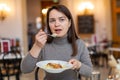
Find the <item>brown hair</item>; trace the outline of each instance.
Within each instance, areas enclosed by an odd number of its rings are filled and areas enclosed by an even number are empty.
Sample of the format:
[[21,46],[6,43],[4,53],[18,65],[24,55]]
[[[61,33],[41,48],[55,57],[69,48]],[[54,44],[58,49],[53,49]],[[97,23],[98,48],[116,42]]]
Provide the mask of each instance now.
[[[47,32],[51,34],[52,34],[52,33],[49,26],[49,16],[50,10],[51,12],[54,8],[55,9],[61,12],[66,15],[66,16],[70,21],[71,19],[71,25],[67,33],[68,34],[67,38],[69,43],[71,43],[73,51],[72,55],[70,56],[75,56],[76,55],[78,51],[77,48],[76,41],[78,38],[78,37],[75,31],[75,28],[72,16],[70,12],[67,7],[66,7],[63,5],[56,5],[52,6],[52,7],[48,9],[47,14]],[[47,42],[50,43],[52,42],[53,38],[48,38]]]

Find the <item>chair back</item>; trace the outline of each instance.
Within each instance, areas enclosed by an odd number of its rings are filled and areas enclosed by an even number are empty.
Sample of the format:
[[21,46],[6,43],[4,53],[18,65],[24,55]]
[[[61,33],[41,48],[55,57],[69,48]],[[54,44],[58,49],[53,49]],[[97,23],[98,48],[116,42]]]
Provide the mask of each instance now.
[[35,71],[35,80],[39,80],[38,77],[39,67],[37,67]]
[[[35,80],[39,80],[40,76],[39,77],[40,73],[39,75],[40,68],[38,66],[35,70]],[[77,74],[78,77],[78,80],[81,80],[81,76],[78,72],[78,76]],[[44,76],[44,75],[43,74],[43,76]]]
[[21,73],[20,68],[20,66],[22,58],[19,58],[15,57],[17,58],[6,59],[5,56],[7,55],[4,55],[2,60],[0,60],[0,74],[2,78],[7,77],[9,78],[7,79],[9,80],[10,78],[8,77],[13,76],[16,76],[16,80],[19,80],[19,74]]
[[111,53],[108,57],[108,65],[111,67],[116,67],[118,63],[117,62],[117,61],[113,55]]

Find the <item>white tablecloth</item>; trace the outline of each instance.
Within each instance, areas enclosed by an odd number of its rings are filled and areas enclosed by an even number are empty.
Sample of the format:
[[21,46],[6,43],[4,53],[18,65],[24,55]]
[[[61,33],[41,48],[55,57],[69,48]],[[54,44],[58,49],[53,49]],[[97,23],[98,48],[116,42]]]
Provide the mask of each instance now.
[[[24,55],[21,54],[20,56],[20,54],[16,54],[16,56],[13,54],[9,54],[11,53],[7,54],[4,58],[5,59],[11,59],[20,58],[24,58]],[[0,60],[3,59],[4,54],[0,54]]]
[[107,49],[110,51],[115,51],[120,52],[120,48],[111,47]]

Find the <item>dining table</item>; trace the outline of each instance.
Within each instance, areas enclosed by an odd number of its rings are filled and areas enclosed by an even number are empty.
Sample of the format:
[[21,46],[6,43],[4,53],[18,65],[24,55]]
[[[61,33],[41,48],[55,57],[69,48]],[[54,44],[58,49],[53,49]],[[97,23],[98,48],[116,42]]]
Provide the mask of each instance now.
[[108,48],[109,54],[113,54],[115,57],[115,54],[118,59],[120,56],[119,57],[120,53],[120,47],[110,47]]

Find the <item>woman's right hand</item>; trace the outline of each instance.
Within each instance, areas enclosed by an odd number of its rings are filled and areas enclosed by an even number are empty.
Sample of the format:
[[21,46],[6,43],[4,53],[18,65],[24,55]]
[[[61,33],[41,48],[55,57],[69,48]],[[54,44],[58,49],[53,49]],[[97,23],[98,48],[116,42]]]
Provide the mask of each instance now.
[[41,50],[44,46],[45,45],[47,40],[47,36],[45,32],[41,30],[36,34],[35,38],[35,42],[33,46],[30,51],[30,53],[33,57],[37,58]]
[[36,34],[35,39],[35,43],[34,44],[41,48],[43,48],[47,40],[47,36],[45,32],[41,30]]

